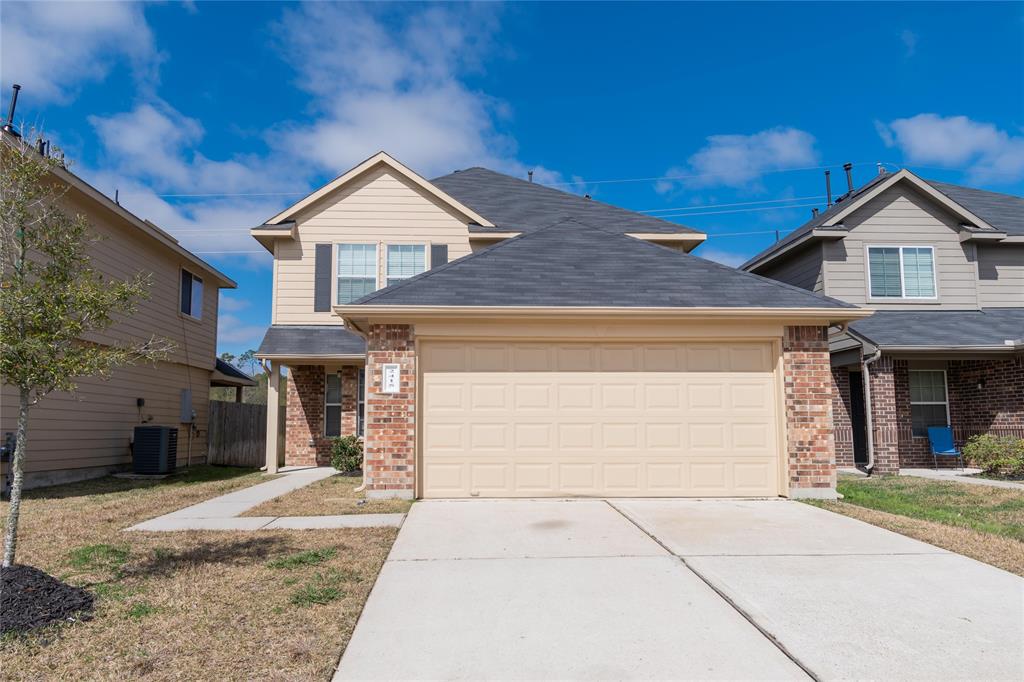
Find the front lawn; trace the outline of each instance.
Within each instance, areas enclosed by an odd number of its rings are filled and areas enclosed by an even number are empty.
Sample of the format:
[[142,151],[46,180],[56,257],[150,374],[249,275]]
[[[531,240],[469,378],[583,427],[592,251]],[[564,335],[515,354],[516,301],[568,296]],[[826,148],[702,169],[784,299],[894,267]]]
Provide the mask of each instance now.
[[395,529],[354,529],[322,531],[196,532],[154,533],[123,532],[124,527],[233,490],[267,480],[258,471],[196,466],[188,474],[154,483],[109,478],[27,492],[23,503],[18,562],[36,566],[74,585],[84,586],[96,596],[95,616],[89,621],[48,627],[28,635],[5,635],[0,642],[5,680],[67,679],[329,679],[396,534]]
[[397,499],[375,500],[366,499],[365,493],[354,491],[363,482],[361,477],[335,475],[266,502],[246,512],[241,516],[312,516],[381,513],[406,513],[411,505],[411,501]]
[[1024,491],[910,477],[864,477],[840,476],[837,489],[845,498],[838,502],[819,502],[818,506],[866,521],[976,559],[1024,576]]

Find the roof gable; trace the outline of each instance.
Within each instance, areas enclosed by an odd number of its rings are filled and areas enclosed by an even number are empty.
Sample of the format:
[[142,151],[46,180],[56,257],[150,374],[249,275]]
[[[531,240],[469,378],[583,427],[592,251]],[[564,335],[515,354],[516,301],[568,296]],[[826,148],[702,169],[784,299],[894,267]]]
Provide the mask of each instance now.
[[850,304],[636,239],[590,226],[571,218],[519,236],[376,292],[354,302],[353,306],[567,307],[582,308],[813,308],[854,309]]
[[377,167],[383,165],[388,167],[460,214],[466,217],[468,221],[487,227],[494,227],[493,223],[396,160],[385,152],[381,151],[351,169],[266,221],[267,225],[280,224],[292,219],[303,210],[340,189],[357,178]]

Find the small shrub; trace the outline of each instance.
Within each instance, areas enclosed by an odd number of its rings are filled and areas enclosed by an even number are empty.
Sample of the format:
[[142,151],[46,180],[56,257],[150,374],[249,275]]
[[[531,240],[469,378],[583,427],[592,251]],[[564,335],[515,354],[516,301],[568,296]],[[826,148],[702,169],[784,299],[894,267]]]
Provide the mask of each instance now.
[[333,439],[331,463],[334,468],[343,473],[353,473],[361,470],[363,459],[363,446],[358,437],[350,435]]
[[965,459],[978,466],[987,474],[1012,477],[1024,476],[1024,439],[1015,438],[1011,436],[998,436],[991,434],[982,434],[971,437],[965,445],[963,451]]

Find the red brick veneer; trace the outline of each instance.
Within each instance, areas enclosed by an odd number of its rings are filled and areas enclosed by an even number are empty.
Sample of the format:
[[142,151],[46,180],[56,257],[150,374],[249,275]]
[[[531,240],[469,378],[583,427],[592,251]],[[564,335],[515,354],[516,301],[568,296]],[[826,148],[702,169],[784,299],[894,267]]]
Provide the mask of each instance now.
[[330,439],[324,437],[324,400],[325,378],[324,367],[320,365],[298,365],[289,367],[289,379],[287,383],[287,407],[285,449],[285,463],[289,466],[325,466],[330,464]]
[[832,377],[826,327],[801,326],[785,328],[783,343],[783,363],[790,494],[794,496],[826,496],[835,489],[836,481],[833,427]]
[[[412,497],[414,493],[416,437],[415,409],[416,395],[416,361],[413,328],[409,325],[370,325],[367,341],[366,381],[367,389],[365,432],[365,474],[369,497]],[[397,394],[382,394],[382,365],[391,363],[400,365],[400,388]]]
[[855,466],[855,458],[851,415],[853,408],[851,401],[850,373],[847,367],[835,367],[831,369],[833,386],[833,419],[836,466],[851,467]]

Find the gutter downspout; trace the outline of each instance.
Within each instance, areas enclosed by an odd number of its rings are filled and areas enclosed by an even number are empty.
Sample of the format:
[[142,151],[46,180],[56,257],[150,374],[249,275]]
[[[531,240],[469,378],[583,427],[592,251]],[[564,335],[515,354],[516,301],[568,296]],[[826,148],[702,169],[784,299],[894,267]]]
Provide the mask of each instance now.
[[864,399],[865,421],[868,460],[866,466],[867,475],[871,477],[875,464],[875,459],[873,433],[871,390],[869,369],[869,365],[878,360],[882,354],[881,349],[877,349],[870,357],[863,357],[861,364]]

